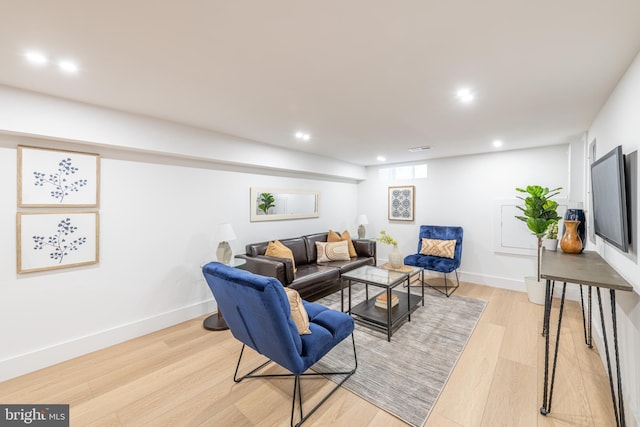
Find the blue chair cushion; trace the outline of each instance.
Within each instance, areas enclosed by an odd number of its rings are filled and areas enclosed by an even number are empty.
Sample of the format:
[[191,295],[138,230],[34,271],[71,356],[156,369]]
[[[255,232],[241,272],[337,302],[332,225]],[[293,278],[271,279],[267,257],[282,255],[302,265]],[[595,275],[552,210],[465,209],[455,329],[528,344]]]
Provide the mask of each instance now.
[[405,257],[404,262],[405,265],[416,266],[425,269],[445,273],[449,273],[453,271],[457,268],[458,264],[455,259],[452,259],[434,256],[418,254],[413,254]]

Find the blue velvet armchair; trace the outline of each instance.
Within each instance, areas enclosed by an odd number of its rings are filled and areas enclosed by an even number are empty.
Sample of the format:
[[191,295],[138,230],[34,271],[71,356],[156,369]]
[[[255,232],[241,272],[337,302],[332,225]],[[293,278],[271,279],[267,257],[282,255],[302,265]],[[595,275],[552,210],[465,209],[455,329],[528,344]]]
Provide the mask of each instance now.
[[[448,297],[459,287],[459,280],[457,270],[461,263],[462,251],[463,228],[455,226],[443,226],[421,225],[418,241],[418,253],[407,256],[404,260],[404,264],[412,266],[417,266],[427,270],[443,273],[444,277],[444,285],[435,285],[424,282],[424,275],[421,276],[424,284],[429,286],[443,293]],[[429,255],[424,253],[423,248],[423,239],[427,239],[449,241],[456,240],[452,258],[445,256]],[[455,272],[456,281],[455,285],[448,279],[447,274]]]
[[[243,343],[234,375],[234,381],[238,383],[247,378],[284,377],[290,376],[294,378],[290,425],[294,426],[294,418],[298,419],[296,426],[301,424],[322,404],[355,372],[357,365],[355,342],[353,337],[354,323],[353,318],[345,313],[327,308],[319,304],[301,301],[308,314],[310,334],[301,335],[290,313],[289,300],[281,283],[276,278],[261,276],[216,262],[210,262],[203,267],[203,274],[234,337]],[[354,358],[354,368],[339,372],[306,372],[309,368],[351,334]],[[335,375],[345,375],[318,404],[304,414],[303,410],[301,376],[323,376]],[[249,346],[269,359],[261,365],[242,376],[238,375],[245,346]],[[272,360],[290,373],[274,374],[256,374]],[[299,409],[299,415],[295,417],[297,405]]]

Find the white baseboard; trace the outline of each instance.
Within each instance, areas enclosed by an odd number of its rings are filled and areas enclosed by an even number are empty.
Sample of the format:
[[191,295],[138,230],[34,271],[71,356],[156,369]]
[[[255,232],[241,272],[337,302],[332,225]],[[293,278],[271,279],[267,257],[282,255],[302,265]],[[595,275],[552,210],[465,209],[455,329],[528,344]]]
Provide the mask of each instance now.
[[[498,288],[521,292],[526,292],[526,286],[524,282],[524,278],[517,280],[494,276],[476,274],[467,272],[459,271],[458,273],[461,281]],[[565,297],[567,300],[580,301],[580,293],[579,286],[575,284],[567,283],[567,288]],[[562,290],[562,283],[556,282],[554,289],[554,297],[561,298]]]
[[37,350],[0,361],[0,382],[31,372],[95,351],[186,321],[213,311],[215,306],[212,299],[147,318],[82,337]]

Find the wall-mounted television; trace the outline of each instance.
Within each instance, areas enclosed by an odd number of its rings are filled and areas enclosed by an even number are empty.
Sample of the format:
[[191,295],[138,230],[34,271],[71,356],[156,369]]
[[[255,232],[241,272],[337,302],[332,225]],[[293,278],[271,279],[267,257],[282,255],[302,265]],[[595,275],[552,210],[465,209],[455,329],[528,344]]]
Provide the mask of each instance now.
[[629,240],[624,161],[624,157],[621,146],[618,146],[591,164],[592,200],[592,206],[594,222],[594,233],[624,252],[628,251]]

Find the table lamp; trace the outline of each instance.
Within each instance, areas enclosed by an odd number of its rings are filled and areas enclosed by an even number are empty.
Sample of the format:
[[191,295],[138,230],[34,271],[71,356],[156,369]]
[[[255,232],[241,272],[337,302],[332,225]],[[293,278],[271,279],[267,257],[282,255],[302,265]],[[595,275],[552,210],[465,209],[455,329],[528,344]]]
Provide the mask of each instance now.
[[220,242],[217,248],[216,255],[218,261],[224,264],[229,264],[231,260],[232,252],[231,248],[228,242],[237,238],[232,227],[230,223],[223,223],[219,224],[216,235]]
[[365,238],[366,231],[364,225],[368,225],[368,220],[366,215],[362,214],[360,214],[357,218],[357,223],[359,224],[358,229],[358,238],[362,239]]

